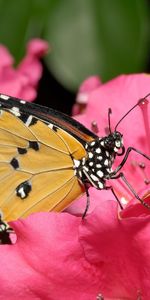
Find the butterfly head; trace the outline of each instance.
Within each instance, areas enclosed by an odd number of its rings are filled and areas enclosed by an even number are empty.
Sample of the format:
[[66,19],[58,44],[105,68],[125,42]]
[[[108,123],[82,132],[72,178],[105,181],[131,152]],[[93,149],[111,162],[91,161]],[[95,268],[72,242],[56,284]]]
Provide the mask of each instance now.
[[124,152],[123,137],[123,136],[120,132],[116,131],[115,131],[111,133],[106,137],[104,139],[104,145],[105,149],[108,149],[106,150],[118,153],[119,150],[122,149],[121,155],[122,154],[123,154],[122,152]]

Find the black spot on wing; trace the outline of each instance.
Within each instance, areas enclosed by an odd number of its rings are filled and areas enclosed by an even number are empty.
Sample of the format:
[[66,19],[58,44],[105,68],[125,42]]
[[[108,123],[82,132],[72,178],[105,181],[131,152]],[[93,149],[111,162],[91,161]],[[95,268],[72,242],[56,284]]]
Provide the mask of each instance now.
[[49,123],[48,127],[54,131],[57,132],[59,128],[53,124],[51,123]]
[[20,117],[19,117],[27,127],[29,127],[37,123],[37,119],[31,115],[29,115],[25,113],[21,113]]
[[11,166],[15,169],[18,169],[19,167],[19,163],[17,159],[15,158],[13,158],[10,162]]
[[17,149],[19,154],[21,154],[22,155],[27,153],[27,149],[25,148],[20,148],[18,147]]
[[16,189],[16,195],[22,199],[28,198],[27,197],[28,195],[32,189],[31,183],[28,181],[24,181],[24,182],[18,185]]
[[35,150],[36,151],[40,150],[39,149],[39,145],[38,142],[34,141],[29,141],[29,148],[31,148]]
[[29,125],[27,126],[31,126],[36,124],[37,123],[37,119],[33,117],[32,118],[32,119]]
[[58,129],[54,124],[52,129],[53,129],[56,133]]
[[20,114],[19,118],[22,122],[26,124],[27,120],[29,116],[27,114],[23,113],[21,113],[21,116]]

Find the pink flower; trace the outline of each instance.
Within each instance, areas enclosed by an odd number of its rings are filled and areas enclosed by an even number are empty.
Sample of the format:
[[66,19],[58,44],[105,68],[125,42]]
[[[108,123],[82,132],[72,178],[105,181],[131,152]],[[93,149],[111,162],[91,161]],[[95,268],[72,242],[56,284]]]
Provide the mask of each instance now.
[[2,45],[0,45],[0,92],[6,94],[20,98],[30,101],[34,100],[36,96],[36,90],[38,82],[42,74],[42,66],[40,60],[40,58],[44,56],[48,49],[48,45],[45,41],[38,39],[33,39],[28,43],[26,56],[25,56],[20,64],[16,69],[13,65],[14,63],[14,59],[6,48]]
[[[14,229],[17,235],[17,242],[12,245],[2,245],[0,253],[1,268],[0,279],[0,300],[21,298],[26,299],[45,299],[50,300],[61,299],[67,300],[72,299],[87,300],[150,300],[150,294],[150,215],[150,211],[146,208],[136,199],[130,200],[134,197],[120,181],[116,180],[112,183],[120,198],[124,197],[128,203],[122,213],[118,209],[118,205],[110,191],[97,191],[94,187],[90,189],[91,204],[89,213],[83,221],[82,218],[66,212],[60,213],[39,213],[31,215],[27,219],[15,221],[10,224]],[[119,119],[136,103],[139,98],[143,97],[149,92],[150,76],[143,74],[135,75],[121,76],[101,86],[90,93],[85,113],[77,118],[83,121],[90,129],[93,119],[97,121],[101,136],[105,134],[104,128],[108,126],[107,117],[108,107],[112,107],[111,126],[113,130]],[[126,148],[131,145],[149,154],[149,104],[142,108],[138,107],[121,122],[117,129],[124,134]],[[149,185],[144,182],[146,175],[148,180],[150,162],[133,153],[129,157],[123,171],[130,182],[145,201],[150,204],[150,192]],[[69,208],[70,212],[80,215],[84,211],[83,204],[85,197]],[[145,169],[139,167],[138,162],[145,162]]]
[[[138,74],[134,75],[122,75],[102,85],[91,92],[86,108],[83,114],[76,116],[76,119],[90,129],[92,129],[92,124],[95,120],[99,129],[98,136],[105,136],[106,134],[105,130],[108,128],[108,108],[112,108],[111,121],[111,128],[114,130],[115,125],[128,110],[136,104],[139,99],[145,97],[150,91],[150,76],[147,74]],[[150,156],[150,129],[149,125],[150,113],[150,105],[144,105],[142,108],[138,107],[131,112],[120,124],[117,129],[119,131],[123,134],[125,148],[132,146],[140,150],[144,153]],[[144,188],[145,193],[145,188],[149,189],[150,173],[150,162],[142,156],[132,151],[129,156],[127,161],[122,170],[129,182],[139,194]],[[132,199],[133,195],[128,188],[126,188],[120,179],[118,180],[114,180],[110,182],[122,200],[128,201]],[[117,166],[122,159],[122,156],[120,159],[116,159],[113,169]],[[94,192],[99,195],[99,191]],[[80,204],[77,205],[81,208]]]
[[69,299],[90,300],[97,299],[98,295],[103,295],[104,299],[120,300],[127,299],[149,299],[150,295],[149,285],[150,279],[149,267],[150,261],[150,216],[145,217],[132,215],[122,219],[118,218],[117,209],[117,203],[111,199],[106,201],[101,199],[94,212],[88,215],[86,219],[82,221],[81,219],[66,213],[44,213],[34,214],[25,220],[20,220],[11,223],[17,234],[17,242],[13,245],[5,245],[1,246],[0,257],[1,264],[0,287],[1,292],[0,299],[8,299],[13,300],[21,297],[24,299],[58,299],[71,300]]
[[82,83],[77,94],[75,106],[74,104],[73,109],[73,115],[75,115],[83,112],[86,107],[88,103],[88,100],[90,96],[90,93],[101,85],[101,81],[99,77],[100,76],[90,76]]

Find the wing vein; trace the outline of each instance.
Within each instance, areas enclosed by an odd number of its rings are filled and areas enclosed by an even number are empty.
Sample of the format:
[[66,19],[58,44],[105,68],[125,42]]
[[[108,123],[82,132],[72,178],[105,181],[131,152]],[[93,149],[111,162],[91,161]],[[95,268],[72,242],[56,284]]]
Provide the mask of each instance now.
[[[38,204],[46,198],[51,195],[55,193],[55,192],[60,190],[61,189],[74,178],[74,180],[75,181],[74,175],[73,177],[72,177],[68,180],[62,185],[58,188],[51,192],[49,194],[42,198],[33,205],[31,205],[33,206],[24,211],[22,215],[19,216],[21,217],[29,211],[31,211],[29,210]],[[67,192],[61,201],[63,201],[63,200],[68,194]],[[70,190],[69,189],[69,194],[72,189],[72,186]],[[73,185],[74,183],[73,181]]]

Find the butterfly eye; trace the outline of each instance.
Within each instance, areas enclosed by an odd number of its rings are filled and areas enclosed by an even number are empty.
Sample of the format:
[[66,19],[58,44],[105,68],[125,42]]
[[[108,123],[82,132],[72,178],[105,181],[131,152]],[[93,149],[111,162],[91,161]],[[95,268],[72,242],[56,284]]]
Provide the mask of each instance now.
[[116,140],[115,142],[115,146],[118,148],[120,148],[122,145],[120,140]]

